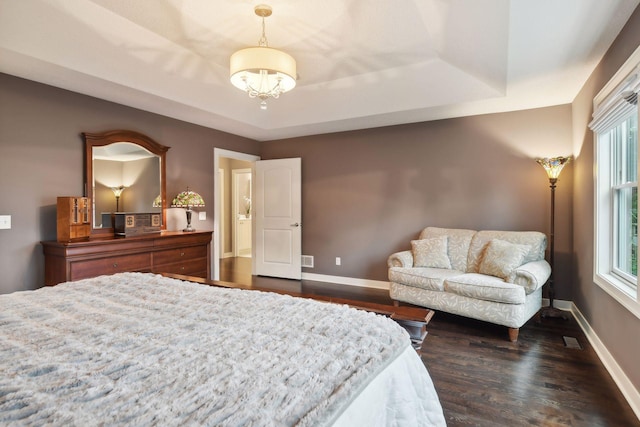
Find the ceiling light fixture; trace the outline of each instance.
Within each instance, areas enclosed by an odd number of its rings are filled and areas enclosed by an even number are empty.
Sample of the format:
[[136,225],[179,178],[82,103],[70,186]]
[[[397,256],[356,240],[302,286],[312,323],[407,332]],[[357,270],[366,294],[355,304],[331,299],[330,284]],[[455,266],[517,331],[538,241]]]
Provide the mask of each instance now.
[[278,98],[280,94],[290,91],[296,86],[296,62],[294,58],[285,52],[269,47],[265,34],[265,23],[264,19],[272,14],[272,8],[267,5],[257,5],[254,10],[256,15],[262,18],[262,35],[258,42],[258,46],[242,49],[234,53],[230,59],[230,79],[232,84],[239,89],[247,92],[251,98],[258,97],[261,101],[260,106],[263,110],[267,108],[266,99],[271,98]]

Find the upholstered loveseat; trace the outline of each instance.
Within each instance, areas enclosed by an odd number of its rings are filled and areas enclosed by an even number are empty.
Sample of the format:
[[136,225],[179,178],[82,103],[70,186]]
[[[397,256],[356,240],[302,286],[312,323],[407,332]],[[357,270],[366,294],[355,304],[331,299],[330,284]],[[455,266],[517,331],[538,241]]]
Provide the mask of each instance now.
[[412,249],[392,254],[388,259],[390,287],[390,295],[396,302],[400,301],[502,325],[508,327],[510,340],[516,343],[520,327],[540,310],[542,302],[542,287],[550,276],[551,268],[544,258],[546,246],[546,236],[540,232],[526,231],[481,231],[429,227],[422,230],[418,240],[411,241]]

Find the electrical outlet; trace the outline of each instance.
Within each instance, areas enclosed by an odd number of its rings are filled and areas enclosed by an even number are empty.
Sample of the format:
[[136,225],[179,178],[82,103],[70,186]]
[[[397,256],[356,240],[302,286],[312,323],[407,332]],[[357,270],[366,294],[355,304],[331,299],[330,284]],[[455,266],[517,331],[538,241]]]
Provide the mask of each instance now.
[[198,219],[201,220],[206,220],[206,211],[202,211],[198,213]]
[[336,260],[335,261],[337,266],[340,266],[341,264],[341,259],[340,257],[336,257]]
[[11,229],[11,215],[0,215],[0,229]]

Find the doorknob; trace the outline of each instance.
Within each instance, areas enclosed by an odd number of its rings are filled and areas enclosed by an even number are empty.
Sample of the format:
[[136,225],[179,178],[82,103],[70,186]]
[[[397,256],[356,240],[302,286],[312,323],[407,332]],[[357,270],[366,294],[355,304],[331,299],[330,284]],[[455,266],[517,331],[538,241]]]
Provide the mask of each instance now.
[[291,226],[296,227],[298,227],[302,225],[302,224],[297,222],[292,224],[291,225]]

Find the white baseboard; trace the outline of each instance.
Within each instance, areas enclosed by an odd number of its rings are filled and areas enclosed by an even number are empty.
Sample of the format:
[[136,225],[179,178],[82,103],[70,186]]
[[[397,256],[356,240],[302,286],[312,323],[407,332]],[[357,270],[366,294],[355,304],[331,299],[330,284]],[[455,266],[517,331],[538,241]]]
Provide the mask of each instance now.
[[605,367],[612,377],[614,381],[630,405],[636,416],[640,419],[640,392],[636,389],[632,383],[594,331],[577,307],[571,302],[571,313],[572,313]]
[[[571,301],[561,300],[554,299],[554,307],[563,310],[568,311],[572,311],[573,304]],[[544,307],[548,307],[549,305],[549,301],[547,298],[543,298],[542,301],[542,306]]]
[[352,286],[367,287],[371,288],[389,290],[389,282],[355,278],[309,273],[302,272],[302,279],[305,280],[325,282],[331,283],[342,284]]
[[233,252],[227,252],[222,255],[222,258],[227,258],[234,257]]

